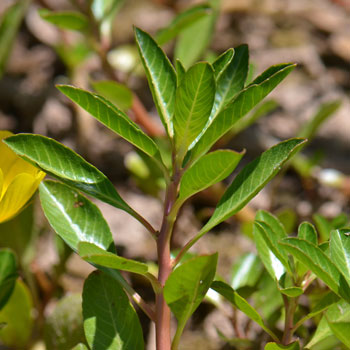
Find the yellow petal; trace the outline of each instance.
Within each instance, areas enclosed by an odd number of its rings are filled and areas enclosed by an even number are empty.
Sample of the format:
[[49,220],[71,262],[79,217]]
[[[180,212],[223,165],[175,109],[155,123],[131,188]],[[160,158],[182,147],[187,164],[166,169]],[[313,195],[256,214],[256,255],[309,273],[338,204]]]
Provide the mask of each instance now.
[[31,175],[22,173],[22,174],[17,175],[13,181],[8,187],[0,203],[0,223],[10,219],[17,214],[20,210],[33,195],[36,191],[37,187],[42,179],[42,177],[36,178]]
[[8,173],[9,170],[19,157],[4,143],[2,141],[3,139],[13,135],[11,132],[2,130],[0,132],[0,168],[4,174]]
[[0,201],[2,197],[3,180],[3,174],[1,168],[0,171]]

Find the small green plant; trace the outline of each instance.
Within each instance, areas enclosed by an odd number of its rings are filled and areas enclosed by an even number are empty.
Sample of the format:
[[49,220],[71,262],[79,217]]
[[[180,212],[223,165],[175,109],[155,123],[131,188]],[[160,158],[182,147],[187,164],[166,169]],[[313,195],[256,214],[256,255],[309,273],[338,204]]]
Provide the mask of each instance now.
[[[171,148],[171,166],[166,166],[156,143],[148,136],[118,108],[106,99],[96,94],[75,87],[64,85],[58,86],[59,90],[109,128],[128,141],[149,157],[162,172],[166,185],[163,218],[161,228],[154,228],[143,216],[128,205],[121,197],[106,176],[71,150],[56,141],[40,135],[22,134],[7,138],[5,142],[12,150],[59,181],[45,180],[40,186],[40,197],[43,210],[51,225],[60,237],[85,260],[99,268],[86,279],[83,294],[83,313],[85,334],[88,346],[92,349],[142,349],[144,345],[140,324],[134,309],[130,304],[128,296],[155,322],[157,350],[178,349],[181,335],[188,320],[199,305],[211,286],[225,297],[232,298],[228,294],[228,286],[220,282],[214,282],[217,262],[217,254],[195,257],[182,263],[181,260],[188,251],[203,235],[246,205],[280,169],[283,164],[304,144],[305,139],[292,139],[280,143],[265,152],[258,158],[244,167],[227,189],[210,220],[180,251],[175,258],[171,258],[171,241],[174,225],[181,207],[188,198],[230,175],[245,153],[228,150],[217,150],[209,153],[211,147],[293,70],[294,64],[282,64],[271,67],[245,87],[248,68],[248,50],[244,45],[223,54],[212,64],[200,62],[192,66],[186,71],[178,60],[175,70],[162,50],[148,34],[137,28],[135,32],[138,48],[154,100]],[[146,228],[155,240],[158,257],[158,276],[150,274],[147,264],[117,256],[110,230],[99,209],[80,192],[101,200],[130,214]],[[152,286],[155,294],[155,306],[146,303],[132,288],[121,275],[120,270],[143,275]],[[170,335],[170,322],[172,312],[179,323],[174,336]],[[269,332],[277,343],[278,338]],[[287,344],[291,337],[282,341]]]

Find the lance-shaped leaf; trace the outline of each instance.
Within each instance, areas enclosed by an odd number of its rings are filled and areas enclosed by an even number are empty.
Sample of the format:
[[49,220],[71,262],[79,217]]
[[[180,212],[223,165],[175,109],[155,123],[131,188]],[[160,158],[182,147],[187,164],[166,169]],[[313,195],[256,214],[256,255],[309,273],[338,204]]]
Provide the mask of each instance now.
[[217,81],[220,76],[225,70],[232,60],[234,55],[234,49],[230,48],[219,56],[212,64],[212,66],[214,70],[214,76]]
[[184,155],[192,141],[198,136],[207,122],[213,105],[215,92],[215,82],[213,70],[209,64],[204,62],[200,62],[190,68],[185,74],[176,92],[176,99],[174,125],[175,142],[180,154]]
[[39,188],[41,204],[45,214],[50,224],[56,232],[74,251],[78,251],[78,246],[80,242],[89,242],[94,244],[105,250],[115,251],[114,244],[111,232],[98,207],[85,197],[64,184],[52,181],[45,181],[40,184]]
[[30,162],[42,169],[47,173],[76,188],[90,195],[125,211],[137,218],[138,214],[134,212],[120,196],[112,184],[105,175],[92,165],[87,162],[80,156],[67,147],[52,139],[40,135],[24,134],[19,134],[8,138],[4,141],[13,151]]
[[334,263],[344,276],[350,285],[350,228],[348,229],[333,230],[331,233],[330,246],[330,254],[331,258]]
[[265,345],[264,350],[300,350],[300,346],[299,341],[297,341],[290,344],[286,345],[279,344],[281,343],[270,342]]
[[84,109],[103,124],[142,151],[159,162],[161,162],[161,156],[158,148],[154,141],[143,132],[137,124],[130,120],[128,116],[111,103],[99,95],[71,86],[65,85],[57,86],[59,90],[74,102]]
[[274,233],[278,238],[279,239],[277,240],[288,237],[285,229],[283,225],[279,219],[277,217],[270,213],[264,210],[258,210],[255,220],[266,223],[271,228]]
[[143,350],[144,346],[142,330],[138,317],[127,296],[121,286],[111,277],[99,271],[95,271],[89,275],[84,284],[83,295],[83,308],[84,328],[86,339],[91,349],[118,350]]
[[315,245],[317,245],[318,240],[317,237],[317,233],[315,228],[311,223],[307,222],[302,222],[304,223],[301,223],[298,229],[298,238],[300,238],[306,240]]
[[83,31],[87,29],[89,25],[89,21],[87,17],[80,12],[68,11],[55,12],[44,9],[40,9],[39,12],[41,18],[53,24],[62,29],[74,30],[79,31]]
[[208,4],[200,4],[200,5],[192,7],[176,16],[172,21],[167,27],[160,30],[156,35],[156,39],[159,45],[162,45],[169,41],[179,34],[183,29],[196,22],[196,21],[210,13],[212,9]]
[[168,278],[164,287],[164,297],[167,303],[174,314],[178,321],[177,338],[181,335],[186,323],[189,318],[197,308],[205,296],[215,276],[218,254],[212,254],[214,255],[196,257],[185,262],[174,270]]
[[184,201],[192,195],[205,189],[229,176],[236,167],[243,156],[244,152],[239,153],[234,151],[226,150],[218,150],[204,156],[185,172],[181,180],[180,187],[179,200]]
[[169,136],[173,137],[173,131],[172,120],[174,115],[175,105],[175,96],[177,84],[176,72],[165,54],[151,36],[138,28],[135,28],[135,35],[141,59],[144,66],[150,88],[161,120]]
[[146,274],[148,271],[148,265],[137,261],[118,256],[101,248],[94,244],[86,242],[80,242],[78,246],[78,252],[81,257],[85,260],[91,263],[110,268],[127,271],[140,274]]
[[207,152],[211,148],[214,143],[230,130],[235,123],[245,115],[263,99],[294,69],[295,65],[291,64],[281,64],[283,65],[274,66],[267,70],[250,85],[240,92],[228,106],[223,111],[219,113],[193,148],[191,152],[191,159],[194,160]]
[[2,309],[10,297],[14,289],[16,280],[18,276],[17,269],[17,265],[16,258],[13,252],[9,249],[1,249],[0,252],[0,310]]
[[226,299],[233,305],[240,310],[256,323],[275,340],[278,340],[278,338],[265,324],[262,318],[256,310],[242,297],[233,289],[227,284],[223,282],[219,281],[214,281],[211,286],[211,288],[221,295]]
[[284,249],[291,254],[308,268],[328,286],[332,290],[347,301],[350,302],[350,289],[349,285],[337,267],[321,249],[315,245],[305,240],[298,238],[285,238],[280,243]]

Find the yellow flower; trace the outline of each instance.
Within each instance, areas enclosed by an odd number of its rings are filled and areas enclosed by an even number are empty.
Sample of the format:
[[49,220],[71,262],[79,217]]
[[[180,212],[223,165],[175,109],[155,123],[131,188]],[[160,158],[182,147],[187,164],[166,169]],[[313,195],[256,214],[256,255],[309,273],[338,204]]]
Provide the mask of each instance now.
[[46,174],[18,156],[7,146],[2,141],[3,139],[13,135],[10,131],[0,131],[0,223],[8,220],[15,216],[31,197],[35,192],[38,186]]

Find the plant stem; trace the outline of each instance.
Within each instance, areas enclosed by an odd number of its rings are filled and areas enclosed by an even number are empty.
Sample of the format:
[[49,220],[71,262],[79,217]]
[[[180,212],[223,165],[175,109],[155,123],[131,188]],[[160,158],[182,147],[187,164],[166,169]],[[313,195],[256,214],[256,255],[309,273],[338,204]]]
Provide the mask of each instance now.
[[292,338],[294,331],[294,316],[298,303],[298,297],[294,298],[289,298],[283,294],[283,298],[285,307],[285,322],[284,333],[282,339],[282,343],[283,345],[287,345],[292,342]]

